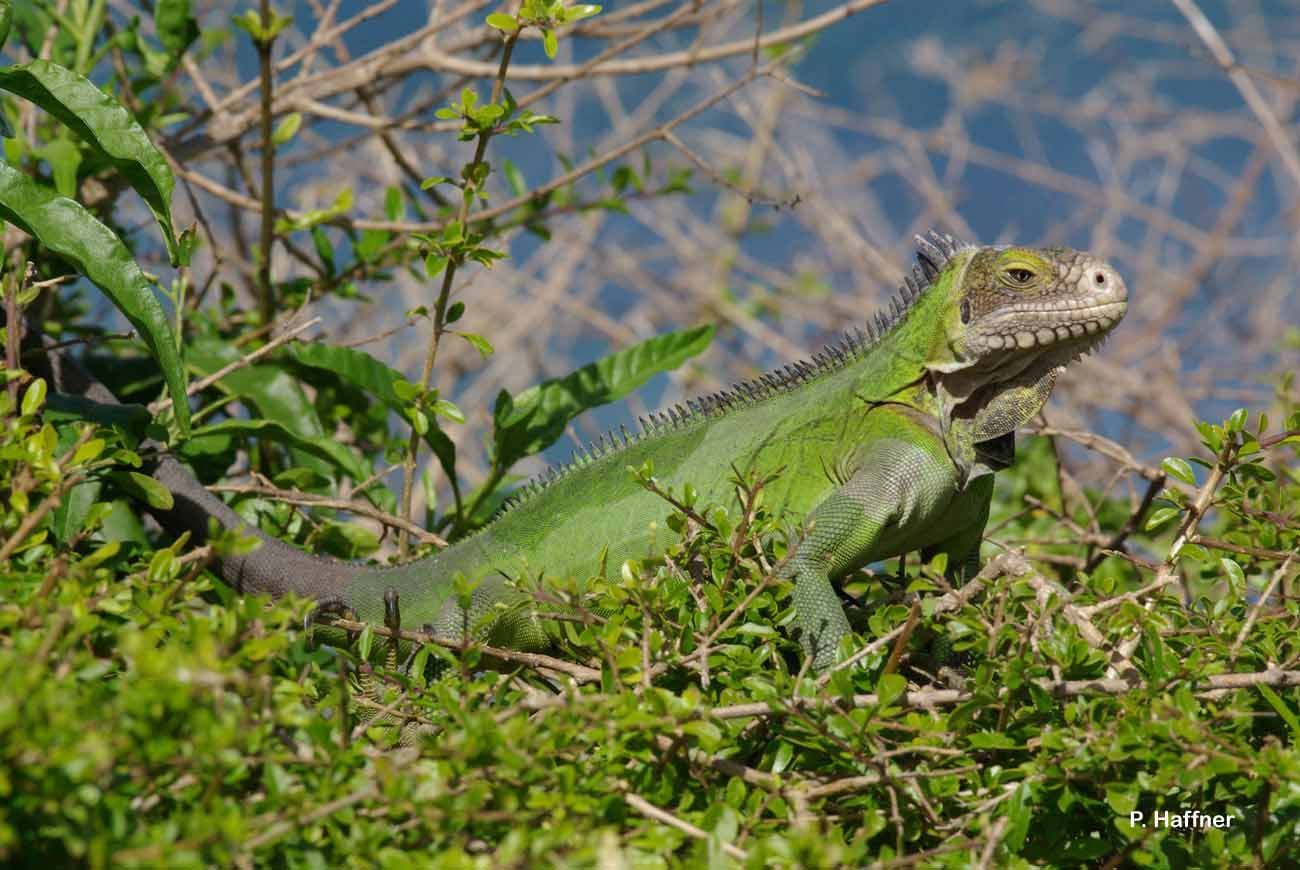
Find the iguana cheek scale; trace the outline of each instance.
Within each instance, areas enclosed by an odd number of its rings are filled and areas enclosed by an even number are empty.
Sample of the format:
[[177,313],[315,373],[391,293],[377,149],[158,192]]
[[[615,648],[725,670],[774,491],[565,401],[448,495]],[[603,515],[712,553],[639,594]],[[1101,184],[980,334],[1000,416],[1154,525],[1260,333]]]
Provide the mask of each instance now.
[[[975,247],[934,231],[918,240],[918,262],[887,314],[879,314],[866,330],[804,362],[653,416],[640,434],[613,437],[524,488],[487,528],[429,557],[392,567],[348,563],[310,555],[253,529],[263,544],[251,553],[223,558],[219,571],[224,580],[240,590],[278,595],[293,592],[352,609],[362,621],[384,622],[386,594],[396,593],[404,625],[425,627],[444,639],[459,640],[468,630],[501,647],[544,650],[552,632],[509,578],[545,576],[586,578],[628,560],[656,557],[662,544],[651,531],[672,509],[628,472],[650,461],[660,487],[696,486],[702,504],[730,498],[733,473],[776,475],[766,489],[766,503],[804,531],[782,570],[794,585],[795,622],[801,644],[819,671],[831,665],[849,626],[831,581],[864,565],[918,549],[926,558],[945,551],[954,583],[975,570],[992,492],[993,472],[1011,460],[1014,429],[1039,412],[1064,366],[1095,347],[1126,313],[1127,290],[1115,269],[1089,255],[1063,248]],[[163,527],[205,540],[210,516],[227,528],[245,528],[243,520],[172,458],[164,456],[151,473],[174,494],[174,508],[158,515]],[[102,384],[75,378],[66,364],[54,385],[102,401],[115,401]],[[458,574],[475,584],[468,611],[460,608],[453,590]]]

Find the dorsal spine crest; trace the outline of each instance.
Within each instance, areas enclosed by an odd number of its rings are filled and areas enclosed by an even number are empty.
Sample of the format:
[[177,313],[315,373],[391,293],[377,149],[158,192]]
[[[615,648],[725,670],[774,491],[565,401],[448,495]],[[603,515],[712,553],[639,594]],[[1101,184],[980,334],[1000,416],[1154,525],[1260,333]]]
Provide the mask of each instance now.
[[863,328],[857,327],[812,356],[811,360],[796,360],[775,371],[767,372],[718,392],[694,398],[638,418],[640,432],[629,432],[626,426],[620,425],[621,439],[613,432],[601,436],[587,448],[576,450],[571,463],[550,467],[523,485],[506,500],[501,512],[512,509],[535,496],[571,471],[669,430],[680,429],[698,420],[706,419],[757,403],[842,368],[869,351],[903,320],[953,257],[973,246],[935,229],[922,236],[914,237],[917,260],[886,308],[876,312]]

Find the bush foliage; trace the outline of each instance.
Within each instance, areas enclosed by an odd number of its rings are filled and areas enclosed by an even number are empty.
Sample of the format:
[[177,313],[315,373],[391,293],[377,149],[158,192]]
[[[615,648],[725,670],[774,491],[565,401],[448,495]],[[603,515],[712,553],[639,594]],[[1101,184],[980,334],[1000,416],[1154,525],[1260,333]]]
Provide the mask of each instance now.
[[[382,543],[369,519],[429,547],[481,528],[511,490],[516,463],[553,445],[577,414],[618,398],[702,351],[714,335],[707,326],[652,338],[494,403],[486,480],[463,493],[455,445],[444,429],[466,420],[431,380],[444,336],[494,354],[490,338],[464,329],[456,275],[500,261],[505,230],[523,226],[545,241],[550,219],[688,191],[688,170],[617,164],[591,194],[566,181],[530,192],[516,167],[486,159],[496,136],[526,136],[557,119],[522,108],[504,84],[514,46],[527,30],[555,57],[559,39],[600,7],[530,0],[486,17],[501,67],[485,92],[466,86],[436,113],[467,155],[458,176],[428,176],[438,231],[357,230],[350,195],[308,213],[279,210],[267,183],[253,312],[223,286],[208,306],[189,269],[201,237],[173,226],[171,168],[155,141],[183,106],[166,82],[201,34],[185,0],[157,0],[153,34],[107,27],[103,4],[0,3],[0,46],[11,23],[33,61],[0,68],[6,159],[0,166],[0,215],[17,229],[3,272],[5,326],[0,421],[0,859],[18,865],[283,866],[786,865],[1260,864],[1294,864],[1300,835],[1300,599],[1296,599],[1300,423],[1291,382],[1282,376],[1275,408],[1200,426],[1203,453],[1148,466],[1105,437],[1040,426],[1000,485],[981,574],[961,590],[946,587],[942,564],[876,565],[845,586],[857,632],[834,673],[814,679],[788,635],[791,590],[775,574],[792,537],[764,505],[765,480],[737,479],[732,503],[699,504],[693,490],[662,492],[651,468],[627,470],[660,494],[673,544],[662,562],[608,566],[610,576],[556,581],[536,593],[571,607],[555,657],[468,645],[447,648],[408,632],[400,645],[383,626],[312,626],[312,602],[242,598],[213,579],[212,560],[250,543],[227,533],[200,547],[150,534],[141,505],[166,506],[170,494],[137,469],[162,440],[253,524],[314,551],[355,559],[374,555]],[[315,293],[347,300],[399,268],[429,281],[431,305],[408,313],[431,334],[423,378],[410,382],[363,350],[269,338],[277,316]],[[86,362],[130,405],[97,409],[51,392],[21,348],[22,324],[65,341],[92,340]],[[165,287],[138,265],[112,201],[129,188],[149,207],[176,278]],[[57,288],[78,275],[93,283],[137,330],[137,341],[112,340],[86,317],[84,297]],[[233,20],[269,71],[272,46],[290,19],[249,10]],[[429,484],[423,523],[410,519],[421,452],[434,456],[452,497],[441,509]],[[1085,487],[1068,474],[1061,453],[1087,450],[1110,463],[1112,485]],[[271,280],[271,250],[278,241],[313,264],[315,280]],[[1187,810],[1228,818],[1227,827],[1194,830],[1132,822]],[[302,118],[263,115],[266,149],[294,138]],[[503,174],[518,200],[483,217],[493,173]],[[384,199],[390,223],[406,215],[412,192],[393,188]],[[377,484],[385,462],[407,471],[400,498]],[[782,50],[760,67],[757,50],[748,80],[776,69]],[[252,484],[227,480],[238,462],[257,474]],[[24,136],[8,136],[13,121],[36,110]],[[91,83],[112,57],[112,85]]]

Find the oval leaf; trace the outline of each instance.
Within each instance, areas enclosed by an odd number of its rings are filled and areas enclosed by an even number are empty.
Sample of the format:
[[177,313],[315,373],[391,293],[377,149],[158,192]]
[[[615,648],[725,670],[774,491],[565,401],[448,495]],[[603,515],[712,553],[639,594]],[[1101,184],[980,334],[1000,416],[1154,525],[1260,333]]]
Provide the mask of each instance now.
[[125,177],[145,201],[162,229],[170,260],[174,265],[179,262],[177,244],[170,213],[171,196],[174,180],[167,162],[132,115],[116,99],[100,90],[93,83],[69,69],[43,60],[36,60],[26,64],[0,68],[0,87],[33,102],[78,134],[81,138],[104,154]]
[[[412,410],[408,404],[415,387],[398,372],[363,351],[319,343],[293,342],[286,347],[286,353],[299,364],[328,371],[375,397],[400,415],[408,415]],[[424,419],[423,428],[418,430],[435,454],[448,477],[455,487],[455,444],[435,423],[430,427],[428,418],[422,415],[411,420]]]
[[508,468],[517,460],[545,449],[559,438],[570,420],[586,410],[615,401],[643,384],[654,374],[675,368],[707,348],[714,334],[712,325],[654,337],[578,369],[565,377],[546,381],[525,390],[512,398],[505,394],[498,400],[494,415],[494,441],[496,461],[501,468]]
[[74,200],[59,196],[7,164],[0,162],[0,217],[15,224],[69,263],[102,290],[137,330],[162,371],[182,435],[189,433],[189,411],[184,373],[171,324],[146,277],[122,241],[106,226]]

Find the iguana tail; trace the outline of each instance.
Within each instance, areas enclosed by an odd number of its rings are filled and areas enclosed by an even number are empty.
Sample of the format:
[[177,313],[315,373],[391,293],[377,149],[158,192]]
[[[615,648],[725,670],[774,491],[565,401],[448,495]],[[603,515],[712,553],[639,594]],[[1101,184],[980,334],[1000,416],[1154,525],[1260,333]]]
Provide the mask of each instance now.
[[[348,583],[357,575],[359,565],[306,553],[251,526],[220,499],[212,494],[171,455],[160,451],[143,470],[164,486],[173,496],[173,507],[169,510],[149,509],[168,534],[177,535],[187,531],[196,545],[205,544],[209,538],[209,518],[214,519],[222,527],[259,538],[260,546],[248,553],[227,555],[220,559],[219,573],[225,582],[241,593],[263,593],[278,597],[290,592],[322,601],[341,601]],[[121,404],[106,386],[64,353],[35,344],[28,368],[46,379],[51,390],[107,405]],[[162,448],[157,442],[144,442],[144,448]]]

